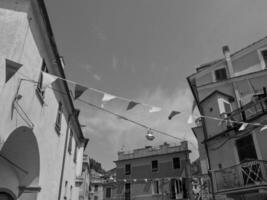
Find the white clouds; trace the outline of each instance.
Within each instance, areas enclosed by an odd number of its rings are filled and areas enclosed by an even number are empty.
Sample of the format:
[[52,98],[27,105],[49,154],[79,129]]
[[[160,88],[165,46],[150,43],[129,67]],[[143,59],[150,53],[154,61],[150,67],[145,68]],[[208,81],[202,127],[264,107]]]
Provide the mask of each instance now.
[[[119,119],[115,116],[99,111],[91,117],[90,112],[86,112],[88,116],[84,116],[82,124],[86,124],[88,128],[87,129],[89,136],[91,142],[88,145],[88,150],[93,155],[98,155],[97,159],[101,161],[106,168],[110,168],[113,166],[111,161],[117,159],[117,153],[124,144],[126,149],[140,148],[146,145],[157,145],[161,144],[165,141],[172,143],[179,143],[179,140],[156,133],[153,134],[157,137],[154,141],[150,142],[145,139],[146,130],[143,128],[124,120]],[[191,93],[188,89],[180,90],[173,93],[173,95],[168,95],[160,88],[153,92],[146,91],[137,99],[142,102],[165,108],[168,108],[160,112],[154,113],[148,113],[149,108],[140,108],[135,112],[123,111],[118,108],[113,108],[109,107],[108,109],[112,110],[128,118],[142,123],[150,127],[167,133],[180,138],[184,138],[196,144],[196,141],[190,128],[186,122],[190,112],[192,99]],[[174,109],[182,112],[181,114],[176,116],[172,120],[168,120],[169,109]],[[107,152],[101,150],[100,144],[105,146],[108,150]],[[193,148],[194,154],[193,152],[195,158],[197,154]]]

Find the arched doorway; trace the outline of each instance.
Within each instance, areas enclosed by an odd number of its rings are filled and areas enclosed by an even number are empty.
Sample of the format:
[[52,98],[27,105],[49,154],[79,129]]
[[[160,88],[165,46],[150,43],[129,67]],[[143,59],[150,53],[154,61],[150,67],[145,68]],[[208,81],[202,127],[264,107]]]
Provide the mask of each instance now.
[[[23,192],[29,189],[29,188],[38,186],[39,181],[40,161],[38,144],[35,136],[32,129],[23,126],[15,129],[9,136],[6,140],[2,147],[0,151],[0,180],[5,180],[5,182],[0,182],[0,187],[8,190],[12,192],[16,197],[20,197],[20,199],[23,199]],[[0,190],[3,200],[5,195],[7,199],[7,193],[1,192]],[[32,200],[37,199],[36,198],[29,198]],[[32,195],[36,197],[36,194]]]
[[12,196],[7,193],[3,192],[0,192],[0,200],[15,200]]

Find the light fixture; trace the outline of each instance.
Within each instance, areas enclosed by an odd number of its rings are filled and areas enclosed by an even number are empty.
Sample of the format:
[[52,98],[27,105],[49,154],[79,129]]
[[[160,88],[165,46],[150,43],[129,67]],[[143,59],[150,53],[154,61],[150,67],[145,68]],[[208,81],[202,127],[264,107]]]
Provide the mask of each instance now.
[[154,140],[155,138],[155,137],[152,133],[151,129],[148,129],[146,136],[146,139],[150,141]]

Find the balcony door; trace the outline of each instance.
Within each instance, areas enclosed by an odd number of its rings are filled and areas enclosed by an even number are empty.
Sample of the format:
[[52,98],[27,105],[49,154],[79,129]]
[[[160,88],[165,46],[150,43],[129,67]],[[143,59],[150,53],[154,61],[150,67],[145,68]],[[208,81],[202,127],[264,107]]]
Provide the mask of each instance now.
[[245,185],[247,185],[254,184],[262,179],[262,175],[260,163],[254,160],[258,160],[254,142],[252,135],[249,135],[244,137],[237,140],[236,141],[236,146],[240,162],[241,163],[240,168],[243,179],[244,186]]
[[252,135],[248,135],[248,136],[243,137],[237,140],[236,141],[236,146],[239,158],[240,163],[247,160],[258,160],[255,148],[254,141]]

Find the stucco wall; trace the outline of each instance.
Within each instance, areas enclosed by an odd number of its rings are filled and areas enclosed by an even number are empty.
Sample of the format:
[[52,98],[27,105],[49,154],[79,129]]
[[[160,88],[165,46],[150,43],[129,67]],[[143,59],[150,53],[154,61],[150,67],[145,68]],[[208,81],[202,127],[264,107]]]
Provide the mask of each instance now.
[[[60,135],[55,130],[55,125],[59,100],[66,97],[54,91],[50,88],[46,88],[43,106],[35,94],[36,84],[26,81],[22,81],[19,87],[19,78],[24,78],[37,81],[38,80],[43,58],[48,66],[49,71],[53,71],[56,67],[52,53],[47,41],[44,37],[44,32],[43,28],[40,24],[40,14],[30,6],[29,1],[0,1],[0,28],[1,32],[0,37],[0,42],[1,46],[0,51],[0,91],[0,110],[1,116],[0,127],[1,131],[0,135],[1,141],[6,141],[13,130],[18,127],[23,126],[29,126],[26,121],[21,118],[17,112],[11,109],[12,102],[17,89],[19,88],[19,93],[22,97],[18,102],[30,122],[34,124],[33,131],[36,137],[39,149],[40,157],[40,170],[39,185],[42,191],[38,193],[38,200],[57,199],[58,194],[63,152],[64,148],[67,126],[67,122],[68,114],[64,111],[62,118]],[[5,84],[5,58],[22,64],[20,70]],[[74,181],[74,164],[71,165],[71,161],[66,161],[69,168],[65,176]],[[57,87],[54,83],[53,87]],[[11,117],[13,112],[13,119]]]
[[[139,158],[130,160],[126,160],[118,161],[117,164],[117,177],[118,179],[137,178],[153,178],[168,177],[179,176],[182,172],[182,170],[184,166],[185,155],[186,154],[177,152],[178,153],[167,154],[163,155],[153,156],[143,158]],[[180,169],[173,169],[173,158],[175,157],[179,157],[181,165],[180,164]],[[152,168],[151,163],[154,160],[158,160],[158,171],[156,172],[152,172]],[[125,164],[131,164],[131,175],[125,175]]]

